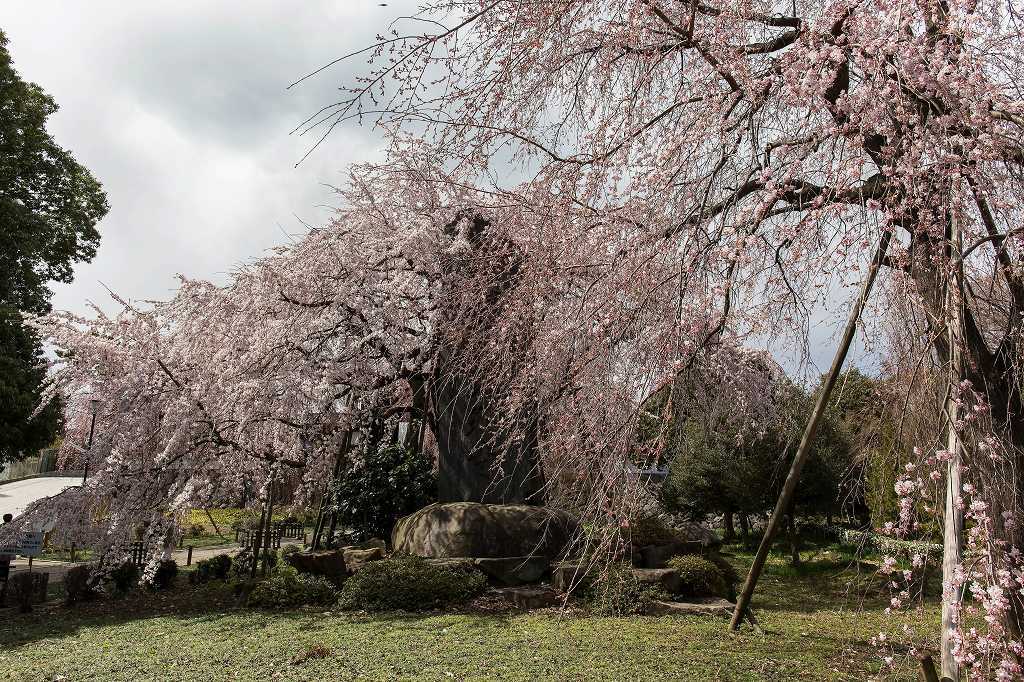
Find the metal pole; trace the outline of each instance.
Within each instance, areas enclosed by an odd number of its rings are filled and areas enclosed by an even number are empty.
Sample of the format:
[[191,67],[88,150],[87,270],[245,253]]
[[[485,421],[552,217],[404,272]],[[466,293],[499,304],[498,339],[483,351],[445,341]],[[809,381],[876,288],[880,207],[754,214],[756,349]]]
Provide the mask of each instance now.
[[776,505],[774,509],[736,605],[730,624],[732,630],[738,629],[748,608],[753,593],[780,525],[784,516],[789,512],[801,471],[808,457],[817,429],[831,393],[840,373],[856,331],[856,326],[867,300],[879,269],[884,259],[892,233],[890,229],[886,229],[881,236],[858,298],[850,313],[840,344],[836,351],[830,370],[821,389]]

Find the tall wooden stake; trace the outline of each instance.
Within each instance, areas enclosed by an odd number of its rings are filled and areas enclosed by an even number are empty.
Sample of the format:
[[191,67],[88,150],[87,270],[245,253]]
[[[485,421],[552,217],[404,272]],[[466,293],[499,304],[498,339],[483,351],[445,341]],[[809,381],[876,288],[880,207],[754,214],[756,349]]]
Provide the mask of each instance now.
[[962,310],[963,298],[960,232],[958,221],[954,215],[951,222],[951,237],[950,262],[956,264],[951,274],[952,280],[947,289],[947,332],[950,349],[949,372],[945,409],[947,414],[947,447],[950,457],[947,468],[947,480],[945,502],[943,554],[943,595],[941,621],[941,674],[943,679],[960,680],[959,666],[953,655],[953,637],[956,625],[954,619],[959,606],[961,594],[959,589],[946,594],[945,586],[949,586],[962,559],[963,512],[956,502],[961,490],[961,443],[956,427],[959,416],[959,388],[961,377]]
[[837,349],[829,372],[819,394],[776,505],[774,509],[736,605],[730,624],[732,630],[737,631],[748,609],[751,598],[773,542],[785,515],[789,512],[802,469],[807,459],[818,427],[832,390],[838,378],[855,334],[857,322],[867,301],[878,271],[884,259],[892,234],[890,229],[886,229],[881,236],[857,300],[850,313],[842,339]]

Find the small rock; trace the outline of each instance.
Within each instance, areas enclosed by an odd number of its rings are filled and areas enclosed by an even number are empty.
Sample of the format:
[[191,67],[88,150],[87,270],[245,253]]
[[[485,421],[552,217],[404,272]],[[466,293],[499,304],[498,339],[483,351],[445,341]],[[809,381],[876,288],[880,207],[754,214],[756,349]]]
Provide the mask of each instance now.
[[384,550],[379,547],[364,549],[344,549],[343,554],[346,570],[351,574],[358,572],[364,565],[372,561],[380,560],[384,558]]

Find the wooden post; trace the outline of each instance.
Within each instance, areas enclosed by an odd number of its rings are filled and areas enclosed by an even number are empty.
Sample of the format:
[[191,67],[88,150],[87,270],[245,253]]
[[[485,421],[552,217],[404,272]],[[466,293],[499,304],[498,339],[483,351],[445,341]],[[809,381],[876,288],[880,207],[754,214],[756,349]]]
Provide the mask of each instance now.
[[[263,504],[259,524],[254,541],[252,533],[247,534],[247,545],[250,545],[252,556],[251,577],[255,579],[260,556],[260,552],[264,526],[267,513],[267,503]],[[268,496],[270,491],[268,489]]]
[[265,576],[269,571],[269,555],[272,550],[272,519],[274,500],[274,490],[276,483],[276,471],[272,471],[268,492],[267,513],[264,529],[265,537],[263,553],[263,572]]
[[751,600],[752,595],[784,516],[790,509],[801,471],[808,457],[818,427],[853,340],[857,323],[867,301],[878,271],[884,259],[892,233],[888,227],[881,235],[857,300],[851,310],[841,342],[836,351],[830,370],[820,391],[776,505],[770,517],[762,540],[739,597],[730,624],[731,630],[738,630]]
[[948,382],[945,408],[947,420],[947,447],[950,457],[947,467],[943,546],[943,595],[941,619],[941,674],[944,679],[959,680],[959,666],[953,655],[953,636],[956,625],[954,620],[961,600],[960,589],[947,593],[946,588],[953,578],[962,558],[963,512],[957,503],[962,489],[961,476],[961,445],[957,428],[959,417],[959,389],[962,373],[961,363],[963,289],[962,284],[962,264],[960,260],[961,240],[958,220],[953,216],[951,220],[950,263],[954,264],[951,281],[947,288],[947,332],[950,351]]
[[193,545],[187,545],[187,560],[186,565],[190,567],[192,563],[193,549],[194,549]]

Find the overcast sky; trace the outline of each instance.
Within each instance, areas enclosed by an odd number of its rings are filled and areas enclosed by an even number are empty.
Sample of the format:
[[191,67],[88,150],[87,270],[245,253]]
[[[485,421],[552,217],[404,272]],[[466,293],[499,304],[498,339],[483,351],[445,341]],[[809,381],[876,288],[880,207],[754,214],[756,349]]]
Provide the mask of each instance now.
[[[307,231],[303,224],[324,224],[339,201],[326,185],[341,185],[348,164],[381,157],[381,137],[371,128],[353,124],[339,129],[298,167],[294,167],[316,139],[289,134],[305,118],[339,97],[338,85],[353,83],[353,73],[367,68],[363,57],[347,61],[287,91],[286,85],[344,54],[366,46],[397,17],[414,13],[418,0],[182,0],[172,3],[126,3],[121,0],[1,0],[0,19],[17,71],[52,94],[62,109],[50,121],[50,132],[100,179],[106,190],[112,210],[100,225],[102,241],[95,261],[77,266],[73,284],[55,285],[54,306],[84,313],[90,300],[111,313],[117,309],[103,286],[128,299],[166,299],[174,292],[176,273],[224,283],[234,266]],[[835,317],[817,314],[810,355],[820,370],[828,367],[834,343]],[[858,344],[852,360],[868,369],[876,363]],[[773,346],[774,353],[793,373],[800,360]]]
[[354,125],[338,130],[298,168],[293,167],[315,140],[288,133],[322,105],[338,100],[338,85],[352,83],[351,71],[365,68],[365,58],[337,66],[287,92],[286,85],[345,53],[364,47],[397,16],[414,12],[416,0],[375,0],[291,1],[181,0],[171,3],[88,0],[3,0],[0,4],[0,27],[8,36],[10,53],[21,76],[42,86],[61,107],[48,126],[56,140],[94,173],[105,188],[112,209],[100,225],[102,241],[94,262],[78,265],[72,285],[54,285],[54,307],[83,312],[89,300],[112,312],[115,308],[103,285],[131,299],[167,298],[174,289],[176,272],[223,282],[234,265],[306,231],[301,222],[323,224],[338,201],[324,185],[341,184],[348,164],[380,157],[382,140],[371,128]]

